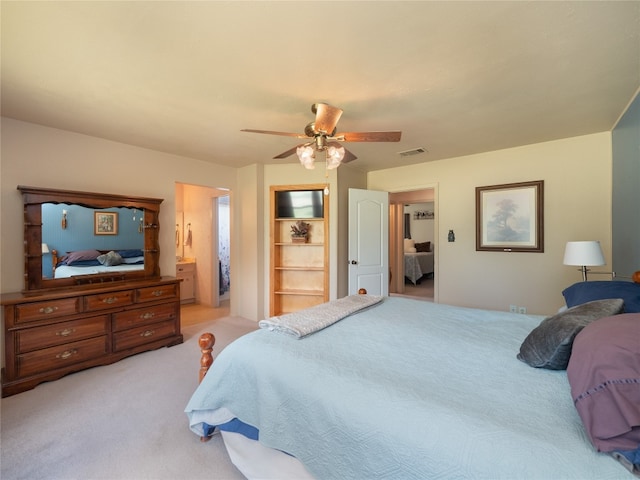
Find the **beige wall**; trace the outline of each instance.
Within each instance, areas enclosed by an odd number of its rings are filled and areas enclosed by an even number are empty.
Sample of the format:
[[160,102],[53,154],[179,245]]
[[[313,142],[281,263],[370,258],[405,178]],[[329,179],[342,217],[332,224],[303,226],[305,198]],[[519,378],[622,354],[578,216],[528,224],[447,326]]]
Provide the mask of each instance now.
[[264,166],[255,164],[239,169],[238,178],[238,193],[232,197],[231,210],[231,260],[231,278],[232,286],[231,291],[232,307],[235,298],[237,305],[237,314],[246,318],[258,321],[264,317],[265,304],[264,293],[268,284],[264,279],[265,266],[264,253],[264,243],[268,237],[268,226],[263,215],[264,189]]
[[[175,276],[175,183],[179,182],[235,190],[238,171],[236,169],[96,138],[9,119],[2,117],[2,136],[0,168],[0,292],[20,291],[23,287],[23,263],[22,198],[16,187],[20,185],[164,198],[161,208],[160,221],[161,274]],[[232,312],[235,306],[232,298]]]
[[[511,304],[525,306],[530,313],[550,313],[562,305],[561,289],[580,279],[578,272],[562,265],[564,245],[567,240],[599,239],[610,263],[611,211],[611,134],[606,132],[598,134],[369,173],[368,177],[347,165],[330,173],[331,243],[330,266],[331,298],[345,295],[346,272],[337,262],[347,254],[338,248],[346,243],[346,220],[347,188],[352,187],[395,192],[437,187],[436,230],[439,261],[438,290],[440,302],[504,310]],[[161,270],[164,275],[175,275],[175,182],[231,189],[231,260],[233,267],[232,314],[258,320],[268,312],[269,211],[268,194],[270,185],[324,183],[324,168],[308,171],[295,164],[262,166],[258,165],[237,169],[3,118],[2,123],[0,233],[0,292],[18,291],[23,287],[22,228],[22,204],[17,184],[155,197],[162,198],[160,239],[161,249]],[[545,179],[545,254],[475,252],[475,186]],[[452,244],[445,241],[448,229],[455,229],[457,241]]]
[[[510,304],[527,307],[528,313],[550,314],[563,305],[561,290],[582,279],[574,267],[562,265],[565,242],[572,240],[600,240],[610,269],[611,261],[611,134],[607,132],[592,135],[572,138],[475,155],[373,172],[368,175],[368,189],[394,191],[413,190],[437,184],[438,196],[436,206],[438,270],[437,278],[440,303],[500,310],[508,310]],[[544,179],[544,219],[545,253],[476,252],[475,247],[475,187]],[[447,243],[448,229],[454,229],[456,236],[456,243]]]

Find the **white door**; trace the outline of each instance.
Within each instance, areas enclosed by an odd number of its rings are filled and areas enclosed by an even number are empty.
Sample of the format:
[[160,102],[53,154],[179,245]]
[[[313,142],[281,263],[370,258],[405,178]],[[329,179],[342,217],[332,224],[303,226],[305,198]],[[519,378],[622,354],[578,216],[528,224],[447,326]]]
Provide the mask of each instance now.
[[388,239],[389,201],[387,192],[356,189],[349,189],[349,245],[348,252],[349,270],[348,291],[350,295],[357,294],[360,288],[365,288],[368,294],[388,296],[389,271],[388,264]]

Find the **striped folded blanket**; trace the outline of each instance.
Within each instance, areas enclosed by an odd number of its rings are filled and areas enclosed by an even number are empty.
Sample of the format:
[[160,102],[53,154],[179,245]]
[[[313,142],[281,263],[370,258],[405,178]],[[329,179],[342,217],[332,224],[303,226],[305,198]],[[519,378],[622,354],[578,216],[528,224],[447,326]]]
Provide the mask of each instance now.
[[260,328],[268,329],[301,338],[325,328],[352,314],[376,304],[382,301],[383,296],[361,295],[352,295],[288,314],[272,317],[259,322]]

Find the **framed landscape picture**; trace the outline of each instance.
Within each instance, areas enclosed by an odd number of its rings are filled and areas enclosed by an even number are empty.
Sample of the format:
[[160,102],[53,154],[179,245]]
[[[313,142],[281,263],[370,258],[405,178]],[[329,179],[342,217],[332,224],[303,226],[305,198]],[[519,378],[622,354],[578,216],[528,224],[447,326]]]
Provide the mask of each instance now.
[[94,235],[118,235],[118,212],[99,212],[95,211],[94,214]]
[[544,180],[480,187],[476,187],[476,251],[530,252],[540,253],[544,251],[543,236],[543,207],[544,197],[543,192]]

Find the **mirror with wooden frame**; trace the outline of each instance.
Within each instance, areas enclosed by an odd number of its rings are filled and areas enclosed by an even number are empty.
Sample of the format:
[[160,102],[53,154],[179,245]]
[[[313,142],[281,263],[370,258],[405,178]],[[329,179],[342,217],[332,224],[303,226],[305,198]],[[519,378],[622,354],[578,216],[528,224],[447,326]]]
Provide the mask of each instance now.
[[[159,258],[159,215],[161,199],[21,186],[17,189],[22,193],[24,210],[24,247],[25,269],[24,291],[30,291],[72,287],[78,285],[160,277]],[[95,250],[101,254],[94,261],[95,267],[85,269],[88,273],[82,273],[82,269],[76,269],[57,278],[56,273],[58,260],[63,262],[70,250],[78,250],[64,245],[56,245],[43,237],[43,230],[50,230],[49,226],[43,229],[43,209],[62,205],[61,215],[55,219],[56,228],[66,230],[73,220],[67,217],[67,211],[80,206],[93,210],[90,221],[82,220],[82,230],[86,243],[80,250]],[[118,213],[123,208],[129,209],[132,216],[125,219],[135,224],[136,232],[143,241],[124,238],[125,228],[118,228]],[[53,255],[54,261],[50,267],[43,267],[44,255]],[[122,258],[133,249],[142,256],[135,258]],[[113,262],[111,252],[118,252],[119,262]],[[124,245],[116,244],[119,236]],[[125,221],[124,215],[120,214],[121,222]],[[139,265],[133,265],[130,259]]]

